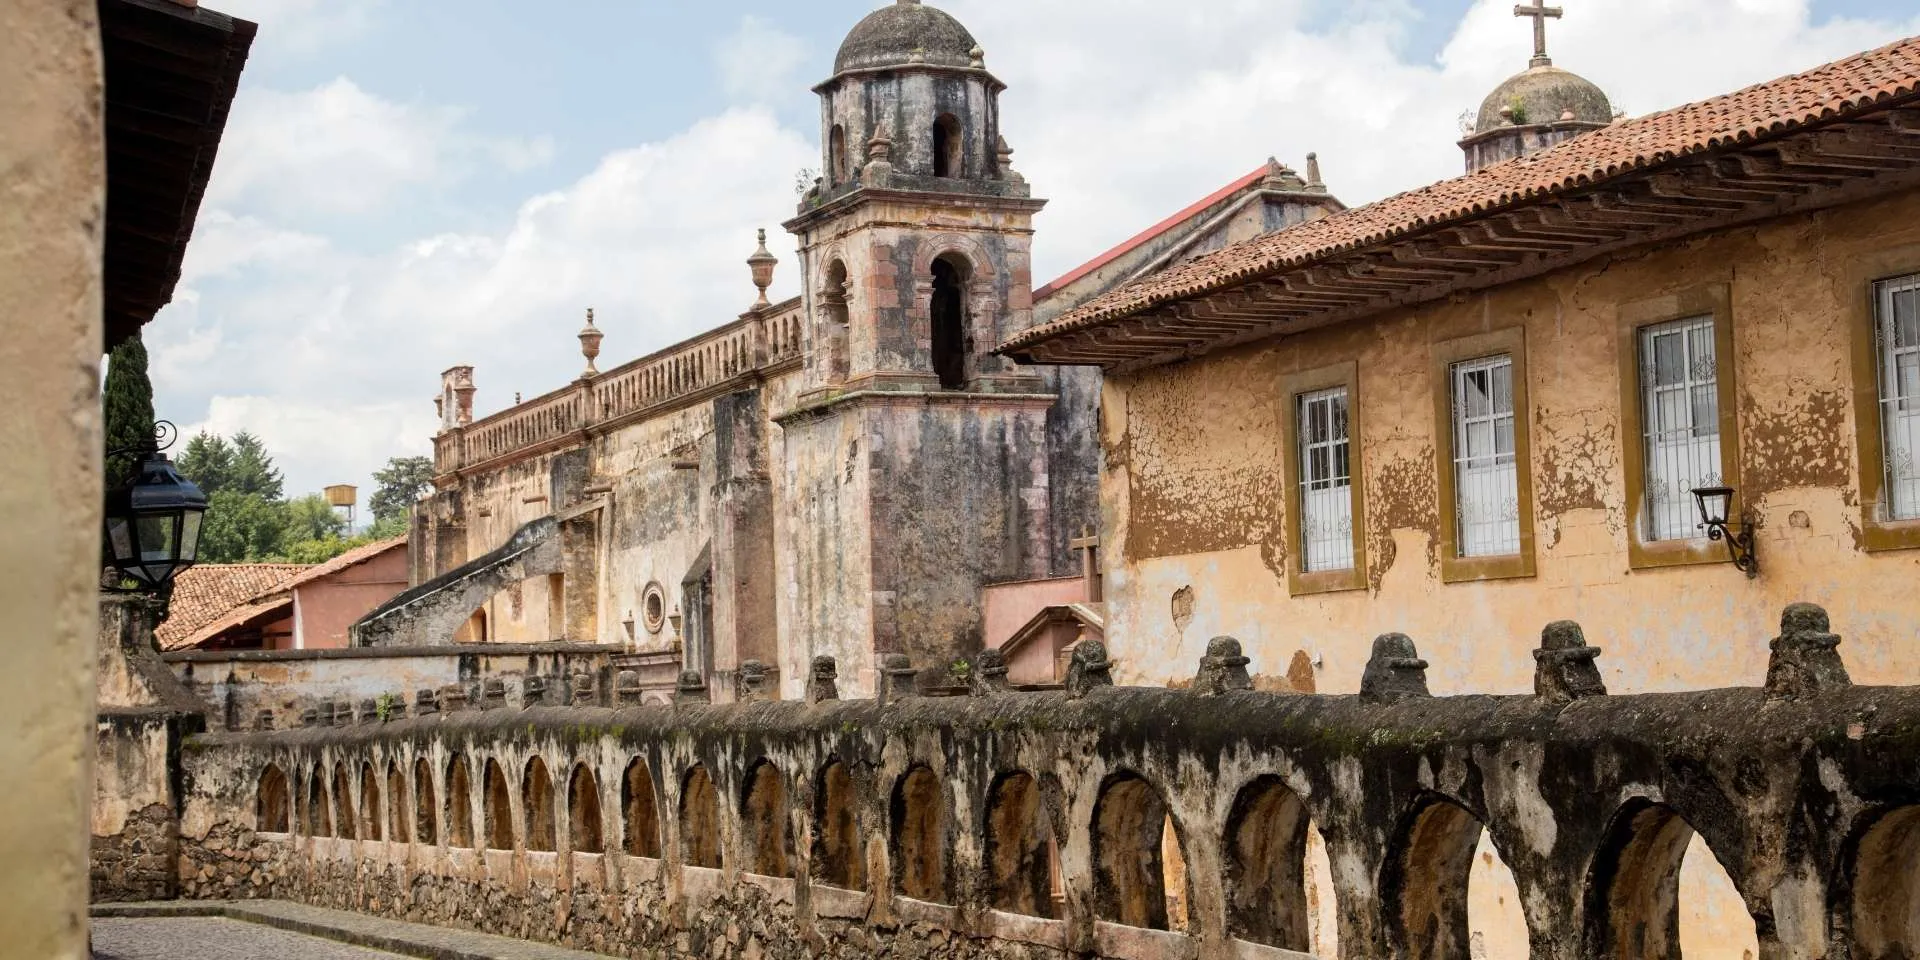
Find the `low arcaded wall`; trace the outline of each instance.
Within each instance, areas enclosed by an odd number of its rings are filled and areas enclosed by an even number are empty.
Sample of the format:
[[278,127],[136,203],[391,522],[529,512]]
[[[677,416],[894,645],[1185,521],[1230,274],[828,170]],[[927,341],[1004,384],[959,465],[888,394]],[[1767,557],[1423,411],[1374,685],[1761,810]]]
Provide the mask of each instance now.
[[[991,656],[978,663],[976,696],[835,701],[828,682],[812,683],[816,701],[664,706],[439,708],[343,726],[202,735],[187,742],[181,832],[184,896],[280,897],[522,936],[622,955],[924,956],[1292,957],[1306,945],[1305,859],[1309,832],[1318,832],[1330,863],[1342,957],[1467,957],[1466,880],[1483,830],[1512,870],[1537,960],[1672,954],[1679,861],[1696,832],[1725,867],[1751,912],[1764,960],[1909,958],[1920,945],[1920,899],[1910,866],[1920,858],[1920,688],[1852,687],[1818,608],[1789,609],[1763,688],[1609,697],[1573,624],[1545,631],[1534,697],[1428,697],[1424,664],[1405,636],[1380,637],[1361,696],[1255,693],[1236,642],[1216,640],[1188,690],[1113,688],[1099,643],[1081,645],[1064,693],[1007,693]],[[1162,826],[1185,869],[1162,862]],[[887,686],[914,671],[893,661]]]

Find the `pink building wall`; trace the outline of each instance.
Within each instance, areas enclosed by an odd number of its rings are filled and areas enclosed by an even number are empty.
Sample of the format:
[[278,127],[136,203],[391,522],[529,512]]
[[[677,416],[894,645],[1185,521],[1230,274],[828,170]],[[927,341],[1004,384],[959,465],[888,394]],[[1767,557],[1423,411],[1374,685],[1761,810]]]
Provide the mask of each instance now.
[[999,648],[1038,613],[1050,606],[1085,602],[1088,598],[1086,581],[1080,577],[1020,581],[991,585],[982,589],[984,614],[983,648]]
[[406,588],[408,583],[407,549],[402,546],[384,551],[367,561],[294,588],[294,645],[302,649],[347,648],[349,625]]

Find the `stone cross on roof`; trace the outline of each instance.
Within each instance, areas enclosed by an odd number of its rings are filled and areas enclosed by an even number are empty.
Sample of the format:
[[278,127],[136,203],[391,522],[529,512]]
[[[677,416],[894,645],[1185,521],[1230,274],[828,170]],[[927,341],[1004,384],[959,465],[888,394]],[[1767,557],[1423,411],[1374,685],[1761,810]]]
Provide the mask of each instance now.
[[1546,6],[1544,0],[1533,0],[1532,5],[1522,4],[1515,6],[1515,17],[1533,17],[1534,45],[1534,54],[1530,62],[1531,66],[1544,66],[1552,64],[1546,50],[1546,19],[1551,18],[1556,19],[1563,18],[1563,8]]

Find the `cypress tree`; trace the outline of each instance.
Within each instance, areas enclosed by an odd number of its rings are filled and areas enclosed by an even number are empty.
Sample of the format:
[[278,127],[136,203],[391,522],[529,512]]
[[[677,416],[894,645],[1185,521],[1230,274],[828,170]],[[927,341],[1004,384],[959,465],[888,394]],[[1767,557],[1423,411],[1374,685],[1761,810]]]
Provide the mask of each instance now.
[[[152,400],[152,389],[147,370],[148,358],[141,338],[135,334],[111,351],[103,392],[103,406],[106,450],[138,447],[152,440],[155,417]],[[110,488],[123,484],[132,478],[142,459],[141,453],[109,457],[105,465],[106,484]]]

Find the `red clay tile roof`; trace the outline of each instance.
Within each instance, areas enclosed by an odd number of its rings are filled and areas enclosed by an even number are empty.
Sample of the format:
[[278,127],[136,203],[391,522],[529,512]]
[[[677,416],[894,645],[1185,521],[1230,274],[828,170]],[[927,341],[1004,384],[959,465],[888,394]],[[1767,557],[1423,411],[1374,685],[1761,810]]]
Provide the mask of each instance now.
[[1119,244],[1033,292],[1034,301],[1038,301],[1071,284],[1219,202],[1260,181],[1269,173],[1269,166],[1263,163],[1259,168]]
[[1495,211],[1534,204],[1632,175],[1673,160],[1781,136],[1814,124],[1843,120],[1920,96],[1920,37],[1911,37],[1874,50],[1739,91],[1606,127],[1545,150],[1278,232],[1251,239],[1186,262],[1096,298],[1053,321],[1011,338],[999,350],[1013,354],[1061,334],[1131,316],[1172,302],[1226,289],[1267,275]]
[[406,547],[407,537],[401,536],[364,545],[348,551],[328,561],[306,568],[296,576],[274,587],[273,592],[284,592],[371,560],[393,549]]
[[156,629],[155,636],[162,650],[181,649],[206,626],[308,569],[305,564],[198,564],[180,573],[175,580],[168,619]]

